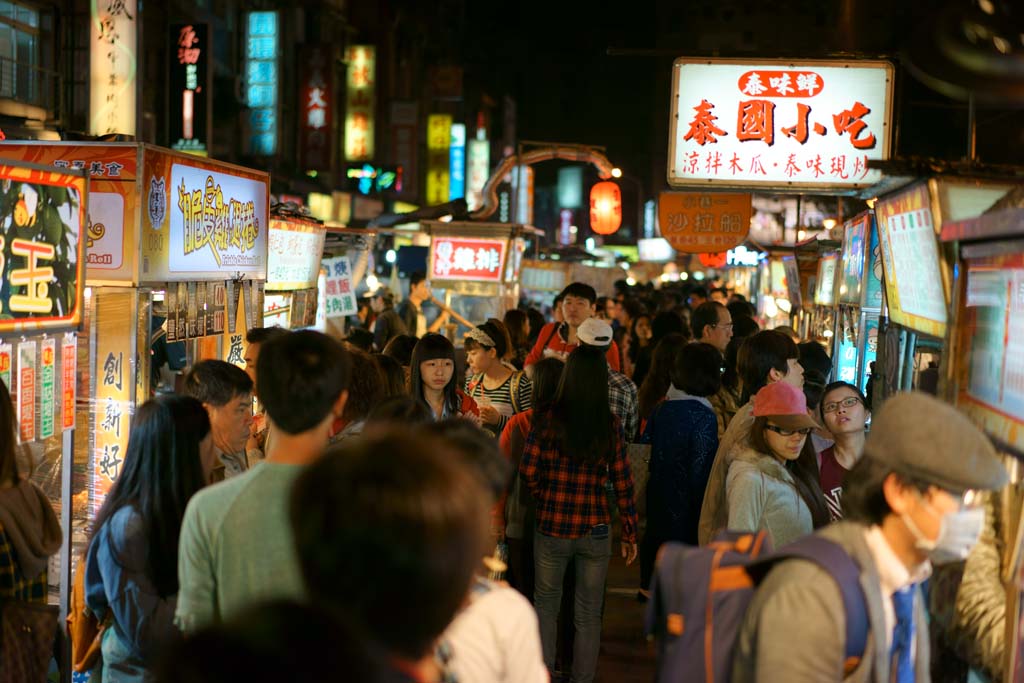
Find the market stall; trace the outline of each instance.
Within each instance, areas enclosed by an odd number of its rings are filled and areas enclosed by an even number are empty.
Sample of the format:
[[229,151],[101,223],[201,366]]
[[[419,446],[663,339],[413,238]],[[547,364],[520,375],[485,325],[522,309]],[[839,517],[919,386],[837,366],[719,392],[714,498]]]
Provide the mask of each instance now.
[[321,273],[321,262],[326,231],[322,221],[284,210],[278,205],[272,208],[269,222],[266,291],[264,302],[262,326],[267,327],[276,326],[288,329],[296,329],[314,326],[321,309],[319,305],[320,294],[318,284]]
[[320,270],[323,285],[318,287],[317,325],[323,325],[323,331],[336,337],[344,337],[348,330],[348,318],[358,314],[357,290],[369,274],[373,273],[373,250],[378,236],[376,231],[365,229],[351,229],[335,224],[327,223]]
[[79,509],[71,510],[75,493],[87,489],[87,476],[74,457],[74,436],[77,425],[76,402],[82,385],[88,387],[89,375],[76,375],[78,359],[77,332],[81,329],[84,307],[84,270],[88,180],[83,172],[5,161],[0,167],[0,278],[4,284],[0,301],[0,379],[8,389],[15,409],[18,471],[38,485],[50,501],[63,529],[63,549],[51,558],[47,569],[48,603],[60,611],[61,622],[67,614],[73,556],[82,550],[83,538],[73,523]]

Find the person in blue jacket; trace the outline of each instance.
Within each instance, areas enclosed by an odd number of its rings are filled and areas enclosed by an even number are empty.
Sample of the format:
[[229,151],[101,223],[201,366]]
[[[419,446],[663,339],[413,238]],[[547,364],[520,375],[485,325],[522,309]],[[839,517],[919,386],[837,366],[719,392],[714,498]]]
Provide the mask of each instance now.
[[200,454],[211,455],[213,447],[209,417],[201,402],[193,398],[174,394],[152,399],[139,408],[133,423],[121,474],[114,483],[98,515],[85,560],[85,604],[106,627],[101,643],[103,683],[147,683],[154,680],[153,671],[162,650],[181,636],[173,622],[178,590],[178,552],[180,527],[188,500],[205,485]]
[[690,343],[680,350],[671,371],[672,384],[664,401],[657,406],[647,424],[640,442],[651,444],[650,473],[646,492],[647,526],[640,550],[642,595],[646,595],[658,550],[665,541],[679,541],[697,546],[697,532],[704,492],[718,446],[717,418],[708,397],[716,394],[721,386],[723,358],[716,348],[706,343]]

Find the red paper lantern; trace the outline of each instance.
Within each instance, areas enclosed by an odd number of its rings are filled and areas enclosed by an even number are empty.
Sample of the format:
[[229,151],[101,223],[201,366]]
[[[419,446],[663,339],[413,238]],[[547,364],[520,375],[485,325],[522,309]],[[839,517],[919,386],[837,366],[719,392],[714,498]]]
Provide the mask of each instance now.
[[608,235],[615,233],[621,225],[622,219],[622,212],[620,188],[614,182],[604,181],[596,184],[591,188],[590,200],[591,229],[595,234]]
[[707,268],[716,269],[724,267],[727,262],[727,252],[721,252],[717,253],[703,253],[699,254],[699,260],[701,264]]

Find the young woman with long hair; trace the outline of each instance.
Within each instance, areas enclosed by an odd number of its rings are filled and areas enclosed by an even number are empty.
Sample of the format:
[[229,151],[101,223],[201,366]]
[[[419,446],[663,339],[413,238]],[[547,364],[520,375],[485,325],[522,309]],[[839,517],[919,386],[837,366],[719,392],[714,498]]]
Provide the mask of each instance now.
[[513,366],[520,370],[524,369],[525,359],[532,347],[529,341],[531,329],[531,323],[528,315],[525,311],[518,309],[510,309],[504,314],[503,323],[508,333],[511,344],[508,354],[509,360]]
[[622,424],[609,408],[608,365],[603,349],[582,345],[569,354],[551,410],[536,415],[524,448],[520,474],[537,502],[537,524],[534,539],[535,567],[535,604],[539,618],[545,662],[550,672],[555,672],[555,636],[564,576],[569,561],[576,562],[575,615],[576,632],[572,672],[573,680],[593,680],[599,650],[604,589],[612,548],[611,521],[604,484],[610,478],[618,501],[622,531],[622,554],[630,564],[637,554],[637,520],[633,500],[633,485]]
[[85,603],[101,621],[110,619],[102,640],[103,680],[140,682],[153,680],[151,672],[163,647],[180,635],[173,622],[178,590],[178,554],[180,529],[188,501],[204,486],[202,459],[214,450],[207,411],[197,399],[179,395],[158,396],[142,405],[134,417],[122,471],[97,515],[86,558],[85,581]]
[[829,523],[829,512],[819,484],[816,454],[808,435],[819,425],[807,414],[806,399],[801,390],[785,382],[778,381],[762,387],[753,398],[753,424],[750,435],[750,445],[739,444],[727,457],[729,461],[726,482],[726,498],[729,530],[742,531],[768,530],[775,549]]
[[505,326],[495,318],[470,330],[464,338],[464,347],[467,353],[468,370],[465,391],[479,406],[482,426],[498,437],[511,417],[530,408],[532,404],[532,386],[525,372],[515,369],[504,362],[510,348],[510,341]]
[[455,375],[455,348],[448,339],[438,334],[427,334],[416,343],[411,357],[409,386],[411,395],[426,402],[436,420],[465,416],[479,420],[480,412],[476,402],[459,388]]
[[641,426],[640,431],[643,432],[644,426],[658,404],[664,400],[672,383],[671,375],[677,355],[687,343],[686,337],[679,333],[670,333],[659,341],[653,352],[651,366],[643,382],[638,388],[638,403]]

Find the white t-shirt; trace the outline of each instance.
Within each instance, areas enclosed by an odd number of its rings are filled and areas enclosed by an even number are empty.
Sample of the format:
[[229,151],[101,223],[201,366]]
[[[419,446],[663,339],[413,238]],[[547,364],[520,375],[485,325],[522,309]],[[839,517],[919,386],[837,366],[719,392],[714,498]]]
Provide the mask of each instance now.
[[472,591],[469,605],[460,612],[449,626],[443,637],[453,649],[450,667],[457,680],[469,683],[486,681],[490,683],[546,683],[550,680],[543,661],[537,616],[532,605],[515,589],[479,579]]

